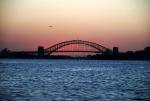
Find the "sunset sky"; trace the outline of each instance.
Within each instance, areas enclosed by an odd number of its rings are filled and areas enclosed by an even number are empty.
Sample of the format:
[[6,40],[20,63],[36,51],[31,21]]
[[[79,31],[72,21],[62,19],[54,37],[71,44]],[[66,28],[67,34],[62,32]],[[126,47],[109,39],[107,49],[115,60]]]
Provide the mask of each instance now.
[[115,46],[119,47],[121,51],[134,50],[138,50],[142,49],[147,46],[150,46],[150,0],[0,0],[0,50],[6,47],[11,50],[36,50],[38,45],[39,46],[43,45],[45,49],[46,48],[56,43],[68,40],[73,40],[77,39],[95,42],[104,46],[111,49]]

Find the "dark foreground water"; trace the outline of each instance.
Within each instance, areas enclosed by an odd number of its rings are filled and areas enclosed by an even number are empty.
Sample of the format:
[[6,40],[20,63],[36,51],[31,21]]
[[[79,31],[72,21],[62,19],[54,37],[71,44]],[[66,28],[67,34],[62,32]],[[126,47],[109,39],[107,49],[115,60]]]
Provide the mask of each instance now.
[[150,61],[112,61],[90,60],[0,60],[0,101],[150,101]]

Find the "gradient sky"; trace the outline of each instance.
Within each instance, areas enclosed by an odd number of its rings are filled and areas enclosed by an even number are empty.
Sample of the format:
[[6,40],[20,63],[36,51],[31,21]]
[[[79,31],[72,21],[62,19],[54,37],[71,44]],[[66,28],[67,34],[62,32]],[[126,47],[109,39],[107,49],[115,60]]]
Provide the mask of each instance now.
[[[111,49],[114,46],[118,46],[121,51],[133,50],[137,50],[142,49],[146,46],[150,46],[150,27],[149,29],[150,23],[150,0],[0,0],[0,49],[7,47],[8,49],[13,50],[36,50],[38,45],[42,45],[46,48],[58,42],[61,42],[67,40],[72,40],[76,39],[92,41],[105,46]],[[47,27],[52,26],[54,27]]]

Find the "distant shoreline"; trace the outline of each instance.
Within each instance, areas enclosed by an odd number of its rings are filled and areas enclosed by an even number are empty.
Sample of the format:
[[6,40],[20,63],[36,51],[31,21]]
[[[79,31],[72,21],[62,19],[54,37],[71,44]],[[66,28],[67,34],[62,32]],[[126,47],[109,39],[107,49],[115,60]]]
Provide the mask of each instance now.
[[0,56],[0,59],[17,59],[24,60],[22,59],[36,60],[111,60],[109,61],[113,60],[117,60],[115,61],[120,60],[134,61],[150,61],[150,59],[97,59],[91,58],[93,59],[87,58],[78,58],[80,57],[76,58],[1,58]]
[[11,51],[6,48],[1,51],[0,52],[0,59],[56,59],[54,60],[63,59],[71,59],[88,60],[150,60],[150,47],[145,47],[144,50],[140,50],[133,52],[135,51],[119,52],[117,47],[115,47],[114,46],[113,51],[108,51],[101,53],[102,54],[97,53],[93,55],[77,56],[79,55],[73,56],[61,55],[57,55],[47,54],[47,56],[44,52],[44,48],[40,47],[39,46],[38,51],[32,52],[24,52],[26,51],[15,52]]

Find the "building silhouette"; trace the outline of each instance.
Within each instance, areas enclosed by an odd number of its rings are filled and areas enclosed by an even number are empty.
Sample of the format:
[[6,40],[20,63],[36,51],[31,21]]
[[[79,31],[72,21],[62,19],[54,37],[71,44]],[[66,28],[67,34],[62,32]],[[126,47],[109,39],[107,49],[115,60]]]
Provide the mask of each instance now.
[[144,50],[145,54],[148,54],[146,55],[150,54],[150,47],[145,47]]
[[119,48],[117,47],[113,47],[113,56],[118,56],[119,52]]
[[43,46],[39,46],[38,49],[38,57],[41,58],[44,56],[44,47]]

